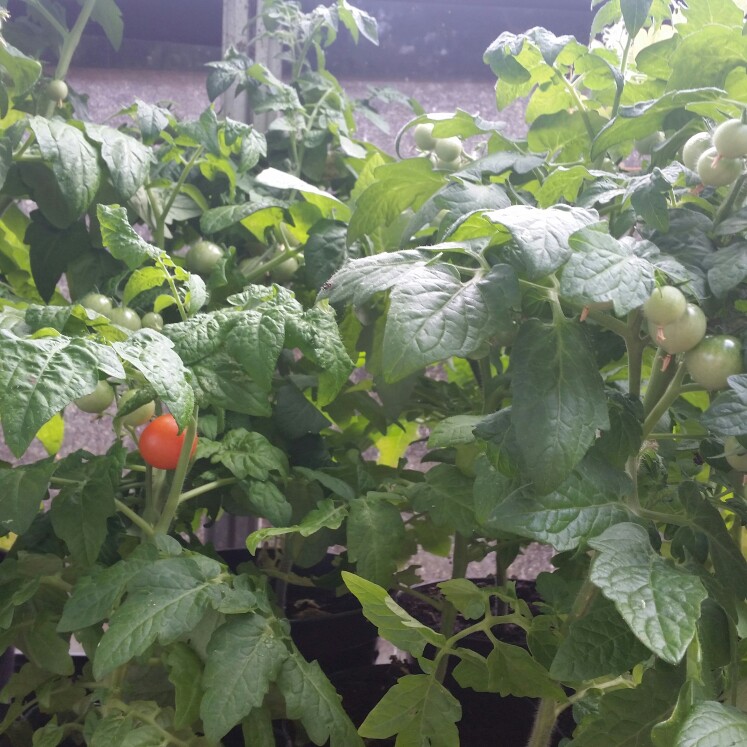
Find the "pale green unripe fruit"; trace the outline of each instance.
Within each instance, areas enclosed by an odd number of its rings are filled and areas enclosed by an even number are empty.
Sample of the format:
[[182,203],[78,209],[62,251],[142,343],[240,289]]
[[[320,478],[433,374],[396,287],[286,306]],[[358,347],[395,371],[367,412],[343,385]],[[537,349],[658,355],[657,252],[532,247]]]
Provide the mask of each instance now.
[[683,147],[682,156],[682,162],[686,167],[692,171],[696,170],[698,161],[701,155],[707,150],[712,147],[711,135],[706,132],[700,132],[688,139]]
[[733,337],[724,335],[707,336],[695,347],[687,352],[684,359],[689,374],[696,383],[710,391],[722,390],[728,388],[728,377],[742,373],[743,369],[741,344],[739,340]]
[[741,445],[735,436],[728,436],[725,440],[724,445],[725,459],[733,469],[743,472],[747,472],[747,449]]
[[713,132],[713,145],[721,156],[725,158],[739,158],[747,155],[747,124],[743,123],[740,119],[730,119],[719,125]]
[[462,145],[461,140],[455,136],[453,137],[437,139],[435,146],[435,153],[442,162],[451,162],[456,160],[462,155]]
[[657,325],[649,320],[648,327],[650,335],[657,345],[670,354],[683,353],[693,348],[703,339],[706,330],[707,320],[702,310],[693,304],[687,304],[685,313],[680,318],[673,322],[665,325]]
[[79,398],[74,401],[75,404],[81,411],[92,414],[100,413],[107,409],[114,399],[114,391],[110,384],[104,380],[100,380],[92,392]]
[[414,128],[413,135],[415,143],[419,150],[424,151],[432,151],[436,145],[436,139],[432,136],[433,124],[427,123],[421,123]]
[[663,286],[655,289],[651,295],[643,304],[643,312],[648,320],[658,325],[670,324],[680,318],[685,312],[687,304],[687,299],[679,289],[673,286]]
[[697,172],[701,180],[704,185],[716,187],[725,186],[734,182],[741,175],[743,168],[743,163],[741,159],[721,157],[715,147],[705,151],[700,157],[697,163]]

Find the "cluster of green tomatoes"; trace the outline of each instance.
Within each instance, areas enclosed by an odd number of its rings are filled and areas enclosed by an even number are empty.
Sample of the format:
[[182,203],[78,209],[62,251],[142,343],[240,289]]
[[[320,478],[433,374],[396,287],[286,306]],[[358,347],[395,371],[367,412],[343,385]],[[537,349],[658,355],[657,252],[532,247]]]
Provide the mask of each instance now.
[[416,146],[421,152],[429,154],[436,168],[448,170],[455,170],[463,164],[463,147],[460,138],[456,136],[441,138],[433,137],[433,131],[434,125],[430,123],[421,123],[414,127],[413,135]]
[[731,184],[742,174],[744,167],[743,159],[747,154],[747,124],[744,116],[740,119],[736,118],[727,120],[716,127],[712,133],[700,132],[690,138],[683,147],[682,162],[689,169],[696,172],[704,186],[719,187]]

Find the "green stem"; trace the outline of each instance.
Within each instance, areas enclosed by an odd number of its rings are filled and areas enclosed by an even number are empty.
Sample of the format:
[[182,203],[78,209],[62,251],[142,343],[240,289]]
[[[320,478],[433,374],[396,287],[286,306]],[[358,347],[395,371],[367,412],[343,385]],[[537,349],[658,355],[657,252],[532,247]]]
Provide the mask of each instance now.
[[[83,6],[73,27],[69,32],[64,31],[63,36],[64,39],[59,60],[55,70],[55,78],[62,80],[66,77],[74,54],[80,42],[84,30],[96,5],[97,0],[85,0]],[[57,102],[50,101],[47,107],[46,116],[50,118],[53,113]]]
[[627,341],[629,336],[629,332],[628,325],[624,322],[611,315],[599,310],[589,308],[587,312],[587,317],[606,329],[616,333]]
[[172,189],[170,194],[158,216],[154,234],[154,238],[159,249],[164,250],[165,242],[164,238],[166,221],[168,214],[189,174],[204,150],[204,146],[198,146],[185,166],[178,180]]
[[596,133],[589,117],[588,110],[579,96],[575,87],[560,70],[554,68],[557,75],[568,92],[571,96],[578,109],[581,114],[587,132],[591,141],[596,137]]
[[179,505],[186,501],[203,494],[227,485],[237,484],[238,479],[234,477],[229,478],[222,478],[205,484],[184,492],[179,498]]
[[70,584],[62,579],[58,576],[50,575],[42,576],[39,579],[42,584],[66,593],[72,593],[74,587]]
[[288,250],[278,253],[266,262],[256,268],[245,276],[245,280],[246,284],[251,284],[256,280],[261,278],[268,272],[288,259],[299,255],[303,249]]
[[686,369],[684,361],[680,361],[677,366],[676,370],[669,384],[660,398],[645,417],[642,433],[643,440],[645,440],[654,429],[658,421],[681,394],[681,385],[686,373]]
[[673,378],[676,372],[676,368],[670,365],[664,371],[663,366],[669,355],[663,349],[658,348],[652,363],[651,370],[651,374],[647,386],[643,401],[644,411],[644,416],[648,415],[660,400]]
[[172,295],[175,300],[182,321],[186,321],[188,317],[187,311],[183,304],[175,284],[174,279],[170,272],[161,259],[157,260],[160,268],[161,268],[165,275]]
[[642,364],[643,362],[643,353],[645,349],[645,344],[640,338],[640,329],[643,317],[641,311],[637,310],[629,314],[627,326],[627,333],[625,337],[626,348],[628,355],[628,391],[630,396],[639,399],[641,394]]
[[713,226],[714,228],[727,217],[731,214],[733,208],[736,203],[740,203],[744,201],[744,196],[745,184],[747,181],[747,174],[743,173],[736,180],[732,185],[726,198],[717,211],[713,220]]
[[177,510],[185,478],[189,468],[192,445],[195,438],[197,426],[197,407],[195,407],[191,420],[185,431],[185,436],[166,502],[155,528],[155,533],[164,534],[168,532]]
[[491,393],[493,386],[492,368],[489,356],[485,356],[478,361],[480,376],[483,401],[482,414],[487,414],[491,411],[488,408],[491,399]]
[[[465,577],[469,561],[468,554],[468,540],[458,532],[454,536],[454,544],[452,570],[451,579],[460,579]],[[447,639],[452,637],[457,615],[456,606],[445,600],[443,607],[440,631]],[[438,682],[443,682],[446,672],[448,658],[444,656],[439,662],[434,676]]]
[[629,35],[622,56],[620,69],[621,81],[617,87],[617,88],[611,111],[610,119],[614,119],[618,113],[624,86],[624,79],[630,51],[632,47],[633,40]]
[[400,583],[397,588],[398,591],[421,601],[439,611],[443,609],[443,604],[425,594],[414,589],[412,589]]
[[152,537],[154,533],[153,527],[139,515],[123,502],[115,497],[114,501],[116,509],[125,516],[130,519],[130,521],[141,529],[148,537]]
[[557,718],[556,711],[556,701],[550,698],[543,698],[540,702],[535,718],[527,747],[549,747],[551,741]]
[[142,712],[126,703],[119,700],[113,700],[108,704],[112,707],[125,713],[130,713],[138,720],[148,724],[153,728],[166,740],[177,747],[190,747],[189,743],[177,737],[162,727],[154,717],[147,713]]

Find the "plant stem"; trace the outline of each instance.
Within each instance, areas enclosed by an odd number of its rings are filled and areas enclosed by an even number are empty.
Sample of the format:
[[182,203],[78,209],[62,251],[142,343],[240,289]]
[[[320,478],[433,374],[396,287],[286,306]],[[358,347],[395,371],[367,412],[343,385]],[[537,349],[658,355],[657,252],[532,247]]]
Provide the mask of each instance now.
[[618,113],[624,86],[624,79],[629,55],[632,45],[633,40],[628,34],[628,36],[621,60],[620,72],[621,76],[621,81],[617,86],[617,88],[611,111],[610,119],[614,119]]
[[592,125],[587,108],[579,96],[577,91],[573,85],[560,70],[554,68],[556,73],[573,100],[582,117],[587,132],[591,141],[596,137],[596,133]]
[[[96,5],[97,0],[85,0],[83,6],[73,27],[69,32],[65,31],[63,35],[64,39],[59,60],[55,70],[55,78],[63,80],[66,77],[74,54],[80,42],[84,30]],[[50,101],[47,107],[46,117],[50,118],[54,111],[57,102]]]
[[263,264],[257,267],[245,276],[245,282],[249,284],[262,277],[268,272],[288,259],[297,256],[301,253],[300,249],[296,250],[288,250],[280,252]]
[[181,492],[190,462],[190,454],[196,433],[197,425],[197,408],[196,405],[189,424],[185,430],[185,436],[166,502],[155,528],[155,533],[167,533],[175,516],[179,503]]
[[144,519],[123,502],[115,497],[114,501],[116,509],[125,516],[130,519],[130,521],[141,529],[148,537],[152,537],[154,533],[153,527]]
[[643,355],[645,345],[640,338],[640,329],[643,317],[640,310],[632,311],[628,316],[627,329],[627,333],[625,337],[626,348],[628,353],[628,392],[631,397],[640,398],[641,392],[642,367]]
[[124,702],[119,700],[112,700],[109,705],[125,713],[130,713],[134,715],[136,719],[148,724],[159,732],[168,743],[180,747],[189,747],[189,743],[177,737],[166,730],[150,714],[144,713]]
[[[457,531],[454,536],[454,543],[452,572],[451,579],[459,579],[465,577],[469,560],[467,552],[468,548],[468,540]],[[440,631],[447,639],[452,636],[457,616],[457,610],[451,602],[445,601],[443,607]],[[448,657],[444,656],[439,662],[434,676],[438,682],[443,682],[446,672]]]
[[549,747],[557,718],[556,713],[556,703],[553,699],[547,698],[543,698],[540,702],[535,718],[527,747]]
[[179,505],[190,499],[224,486],[229,485],[236,484],[239,480],[233,476],[229,478],[222,478],[205,484],[192,489],[181,494],[179,498]]
[[658,421],[675,401],[680,395],[680,388],[686,372],[684,361],[680,361],[678,365],[675,373],[671,381],[662,395],[646,416],[643,426],[642,437],[645,440],[654,429]]
[[164,273],[172,295],[176,303],[182,321],[186,321],[188,317],[188,314],[179,295],[178,291],[175,284],[174,279],[169,270],[159,258],[158,264]]
[[747,174],[742,173],[732,185],[726,198],[717,211],[713,220],[713,226],[714,228],[727,217],[732,212],[732,208],[737,204],[737,208],[744,199],[744,189],[747,178]]

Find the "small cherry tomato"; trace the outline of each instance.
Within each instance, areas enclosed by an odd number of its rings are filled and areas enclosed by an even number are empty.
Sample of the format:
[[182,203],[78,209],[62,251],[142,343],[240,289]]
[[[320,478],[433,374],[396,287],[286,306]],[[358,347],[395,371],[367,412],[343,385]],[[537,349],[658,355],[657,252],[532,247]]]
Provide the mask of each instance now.
[[112,299],[109,297],[100,293],[90,292],[85,295],[77,301],[80,304],[86,308],[99,314],[107,317],[111,314],[113,307]]
[[139,315],[132,309],[125,306],[113,308],[109,314],[109,317],[113,324],[133,331],[137,331],[142,327]]
[[421,123],[414,128],[413,135],[416,146],[419,150],[428,152],[434,150],[436,143],[436,139],[432,136],[433,124],[429,123]]
[[702,154],[712,146],[711,135],[707,132],[700,132],[689,138],[683,147],[682,156],[682,162],[686,167],[692,171],[696,171],[698,160]]
[[88,413],[97,414],[101,413],[109,407],[114,399],[114,391],[110,384],[106,381],[100,380],[93,391],[73,401],[80,411]]
[[742,352],[739,340],[733,337],[724,335],[707,336],[695,347],[685,354],[685,364],[690,375],[694,381],[708,390],[719,390],[728,388],[728,376],[742,373]]
[[734,118],[726,121],[717,126],[713,133],[713,145],[721,156],[728,158],[738,158],[747,155],[747,124],[743,123],[741,119]]
[[162,316],[156,312],[148,312],[142,316],[141,321],[142,327],[153,329],[160,332],[164,327],[164,321]]
[[192,245],[185,258],[187,268],[192,272],[202,275],[209,275],[218,262],[224,257],[223,249],[215,243],[204,240],[201,240]]
[[457,136],[436,139],[435,152],[439,159],[443,162],[452,162],[458,160],[462,154],[462,145],[461,141]]
[[[166,470],[172,470],[176,468],[186,435],[186,431],[178,432],[178,426],[172,414],[163,414],[154,419],[143,431],[139,440],[139,450],[145,462],[156,468]],[[193,457],[197,447],[197,437],[195,436],[189,457]]]
[[68,97],[69,91],[68,87],[64,80],[58,79],[53,79],[46,85],[45,94],[50,101],[61,102],[63,101]]
[[721,157],[715,147],[704,151],[698,160],[696,169],[702,183],[707,186],[719,187],[731,184],[739,177],[743,169],[743,163],[741,158],[733,158]]

